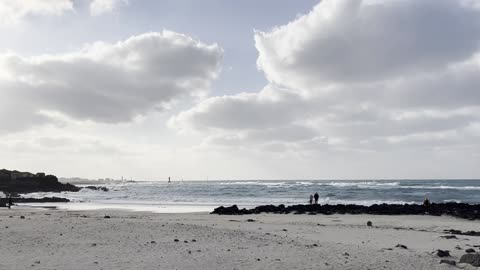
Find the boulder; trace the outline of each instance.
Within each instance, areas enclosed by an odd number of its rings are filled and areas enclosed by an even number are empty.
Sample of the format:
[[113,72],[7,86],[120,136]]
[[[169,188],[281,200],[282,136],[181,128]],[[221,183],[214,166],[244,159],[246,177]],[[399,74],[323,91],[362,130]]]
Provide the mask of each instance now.
[[437,250],[437,256],[440,257],[450,257],[450,254],[448,250]]
[[463,255],[460,259],[460,263],[464,263],[469,264],[473,266],[478,267],[480,266],[480,254],[476,253],[472,254],[467,254]]

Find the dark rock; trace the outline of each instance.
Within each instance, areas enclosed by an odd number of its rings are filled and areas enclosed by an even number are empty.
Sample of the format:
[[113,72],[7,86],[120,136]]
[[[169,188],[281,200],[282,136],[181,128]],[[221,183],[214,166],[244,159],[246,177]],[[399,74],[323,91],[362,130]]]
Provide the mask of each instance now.
[[447,235],[445,236],[441,236],[441,238],[450,239],[456,239],[458,238],[454,235]]
[[179,239],[174,239],[174,242],[179,242]]
[[12,200],[16,203],[36,203],[55,202],[70,202],[70,200],[65,198],[53,197],[34,198],[28,198],[16,197]]
[[255,222],[255,220],[253,219],[247,219],[247,222]]
[[450,257],[450,254],[448,250],[437,250],[437,254],[435,254],[439,257]]
[[442,259],[440,262],[440,264],[446,264],[454,266],[456,265],[456,262],[452,260],[448,260]]
[[[479,232],[475,231],[471,231],[463,232],[460,230],[456,230],[452,229],[450,230],[445,230],[445,232],[447,232],[451,234],[458,235],[476,236],[480,236],[480,230]],[[480,205],[477,206],[480,207]]]
[[25,216],[20,216],[20,219],[25,219]]
[[397,244],[395,247],[404,249],[408,249],[407,246],[401,244]]
[[[240,209],[235,205],[228,207],[221,206],[215,209],[211,214],[230,215],[258,214],[263,213],[289,214],[294,213],[301,214],[314,213],[327,215],[338,214],[360,214],[383,215],[428,215],[435,216],[448,215],[460,218],[472,220],[480,220],[479,204],[453,203],[431,203],[428,208],[428,213],[423,205],[415,204],[376,204],[369,206],[355,205],[351,204],[347,205],[293,205],[289,206],[281,205],[266,205],[260,206],[250,209]],[[480,236],[480,232],[471,231],[461,234],[477,236]],[[446,231],[456,235],[458,231],[453,230],[454,232]]]
[[105,215],[104,217],[105,219],[109,219],[112,218],[108,215]]
[[234,205],[230,207],[224,207],[222,206],[215,209],[214,210],[211,214],[226,215],[236,215],[251,214],[245,208],[241,210],[236,206],[238,205]]
[[83,188],[85,189],[89,189],[98,191],[102,191],[106,192],[110,190],[106,187],[100,186],[87,186]]
[[466,263],[476,267],[479,267],[480,265],[480,254],[476,253],[474,254],[467,254],[463,255],[460,259],[460,263]]
[[465,252],[468,253],[475,253],[475,250],[472,248],[468,248],[470,249],[466,249]]
[[198,241],[195,239],[190,240],[193,242],[194,242]]
[[367,226],[371,227],[373,225],[371,221],[368,221],[367,224]]

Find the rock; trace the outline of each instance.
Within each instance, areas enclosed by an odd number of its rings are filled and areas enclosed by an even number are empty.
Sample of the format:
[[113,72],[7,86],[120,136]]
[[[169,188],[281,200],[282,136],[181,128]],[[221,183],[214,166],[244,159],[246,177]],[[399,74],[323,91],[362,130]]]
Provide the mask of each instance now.
[[465,252],[468,253],[475,253],[475,250],[472,248],[468,248],[470,249],[466,249]]
[[371,227],[373,225],[371,221],[368,221],[367,224],[367,226]]
[[106,187],[100,186],[87,186],[83,188],[85,189],[89,189],[98,191],[102,191],[106,192],[110,190]]
[[250,214],[250,212],[244,208],[245,209],[240,210],[237,205],[234,205],[230,207],[225,207],[221,206],[215,209],[214,210],[211,214],[226,215],[237,215]]
[[404,249],[408,249],[407,246],[401,244],[397,244],[395,247]]
[[448,250],[437,250],[437,254],[435,254],[439,257],[450,257],[450,254]]
[[441,236],[441,238],[450,239],[456,239],[458,238],[454,235],[447,235],[445,236]]
[[108,215],[105,215],[104,217],[105,219],[109,219],[112,218]]
[[[472,220],[480,220],[480,211],[477,210],[480,204],[454,203],[432,203],[426,213],[424,205],[414,204],[375,204],[370,206],[354,205],[353,204],[347,205],[337,204],[339,205],[292,205],[288,206],[282,205],[266,205],[260,206],[250,209],[240,209],[235,205],[228,207],[221,206],[215,209],[211,214],[228,215],[238,215],[266,213],[287,214],[305,214],[314,213],[327,215],[338,214],[359,214],[382,215],[428,215],[435,216],[448,215],[460,218]],[[471,231],[463,233],[459,231],[452,230],[451,234],[458,234],[457,231],[465,235],[480,236],[480,232]]]
[[460,259],[460,263],[464,263],[469,264],[473,266],[478,267],[480,266],[480,254],[476,253],[474,254],[467,254],[463,255]]
[[179,242],[179,239],[174,239],[174,242]]
[[70,202],[70,200],[65,198],[53,197],[34,198],[28,198],[18,197],[14,197],[13,200],[14,203],[36,203],[55,202]]
[[193,242],[194,242],[198,241],[195,239],[190,240]]
[[255,220],[253,219],[247,219],[247,222],[255,222]]
[[476,236],[480,236],[480,230],[479,232],[475,231],[471,231],[463,232],[460,230],[456,230],[452,229],[450,230],[445,230],[445,232],[448,232],[452,234],[461,235]]
[[20,219],[25,219],[25,216],[20,216]]
[[446,264],[454,266],[456,265],[456,262],[452,260],[448,260],[442,259],[440,262],[440,264]]

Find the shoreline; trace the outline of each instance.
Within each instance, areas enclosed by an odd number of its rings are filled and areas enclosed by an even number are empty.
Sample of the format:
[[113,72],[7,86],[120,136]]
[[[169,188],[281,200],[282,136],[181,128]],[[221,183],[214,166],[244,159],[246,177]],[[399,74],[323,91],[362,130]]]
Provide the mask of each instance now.
[[[204,213],[163,214],[117,210],[100,210],[76,211],[41,209],[1,209],[0,214],[0,236],[2,240],[0,247],[0,269],[220,269],[456,269],[448,265],[439,263],[442,258],[457,261],[467,248],[480,249],[480,237],[459,235],[449,239],[441,237],[448,235],[444,230],[478,230],[480,223],[451,217],[417,216],[343,215],[336,214],[330,215],[259,214],[244,216],[223,216]],[[439,258],[436,254],[437,249],[449,250],[452,257]],[[373,222],[371,227],[366,225],[367,221]],[[405,245],[406,249],[396,246]]]

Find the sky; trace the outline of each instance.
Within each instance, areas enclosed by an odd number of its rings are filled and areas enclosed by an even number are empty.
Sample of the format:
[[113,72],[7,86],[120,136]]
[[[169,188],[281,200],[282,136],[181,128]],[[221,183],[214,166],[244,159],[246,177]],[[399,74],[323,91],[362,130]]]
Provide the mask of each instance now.
[[480,0],[301,0],[243,0],[1,0],[0,5],[0,167],[35,172],[40,171],[63,177],[104,178],[131,178],[137,180],[183,179],[187,180],[294,179],[468,179],[480,177],[480,26]]

